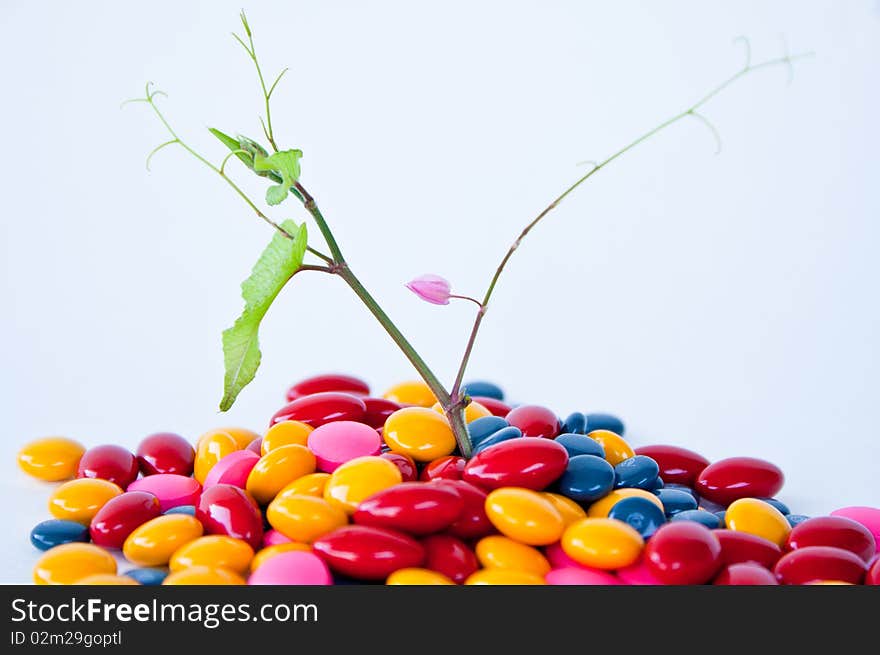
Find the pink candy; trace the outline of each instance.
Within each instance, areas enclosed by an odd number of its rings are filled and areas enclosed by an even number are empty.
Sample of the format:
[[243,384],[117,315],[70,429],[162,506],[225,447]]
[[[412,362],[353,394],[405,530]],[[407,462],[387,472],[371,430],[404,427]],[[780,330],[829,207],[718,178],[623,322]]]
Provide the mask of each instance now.
[[654,576],[647,567],[643,560],[640,561],[628,567],[621,569],[616,572],[617,577],[626,584],[633,585],[663,585],[664,583]]
[[875,508],[863,506],[852,506],[839,509],[831,512],[831,516],[838,516],[851,519],[861,524],[872,533],[877,543],[880,544],[880,508]]
[[318,468],[322,471],[330,473],[344,463],[361,456],[378,455],[381,450],[382,440],[376,430],[364,424],[352,421],[335,421],[320,426],[309,434],[307,443],[308,447],[316,457]]
[[605,571],[594,569],[566,567],[551,570],[545,577],[545,581],[550,585],[620,585],[621,581],[613,575]]
[[263,548],[285,543],[291,543],[293,540],[287,537],[280,532],[274,529],[270,529],[263,534]]
[[332,585],[332,577],[327,565],[314,553],[303,551],[289,551],[277,554],[268,559],[257,568],[251,575],[248,581],[248,585]]
[[128,486],[127,491],[143,491],[151,493],[159,499],[161,512],[164,512],[171,508],[186,505],[198,505],[201,492],[201,486],[195,479],[181,475],[173,474],[156,474],[139,479],[133,482]]
[[204,488],[208,488],[217,484],[228,484],[241,488],[245,488],[248,475],[259,460],[259,456],[250,450],[243,450],[233,452],[225,456],[211,468],[204,481]]

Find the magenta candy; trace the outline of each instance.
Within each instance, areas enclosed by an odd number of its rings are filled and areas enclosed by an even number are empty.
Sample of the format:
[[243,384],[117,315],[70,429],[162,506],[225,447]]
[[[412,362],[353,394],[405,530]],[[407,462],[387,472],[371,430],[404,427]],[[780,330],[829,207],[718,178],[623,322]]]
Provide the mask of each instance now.
[[342,464],[358,457],[377,455],[381,452],[382,440],[374,428],[359,422],[339,420],[318,427],[308,435],[307,442],[308,447],[316,457],[318,469],[325,472],[331,473]]
[[869,585],[876,586],[880,585],[880,557],[875,556],[873,563],[870,566],[866,574],[864,584]]
[[483,490],[463,480],[434,479],[431,484],[455,490],[464,502],[458,519],[448,527],[447,532],[452,535],[465,539],[476,539],[495,532],[495,528],[489,519],[485,510],[485,502],[488,494]]
[[230,485],[218,484],[202,492],[197,506],[196,517],[203,525],[206,533],[224,535],[244,540],[255,550],[259,549],[263,536],[263,520],[259,506],[246,490]]
[[416,465],[412,458],[407,455],[402,453],[385,452],[378,455],[382,458],[391,461],[400,470],[403,482],[417,481],[419,473]]
[[525,437],[531,437],[554,438],[559,432],[559,420],[555,413],[544,407],[536,405],[522,405],[511,410],[505,417],[509,424],[520,429]]
[[775,575],[782,584],[797,585],[823,580],[838,581],[854,584],[860,584],[866,572],[866,563],[857,555],[848,550],[827,546],[808,546],[791,551],[783,556],[776,564],[774,568]]
[[143,439],[137,449],[137,458],[141,471],[144,476],[167,473],[188,476],[193,473],[195,451],[191,444],[181,436],[173,433],[157,433],[148,436]]
[[772,463],[759,459],[748,457],[734,457],[717,461],[702,470],[696,481],[695,488],[700,496],[719,504],[728,505],[738,499],[750,497],[758,498],[775,496],[782,488],[784,481],[784,476],[781,470]]
[[[587,584],[593,585],[600,584],[621,584],[620,579],[605,571],[581,564],[567,555],[559,542],[547,546],[544,550],[545,557],[555,570],[567,572],[577,570],[586,573],[581,582],[576,581],[564,582],[565,578],[570,577],[569,573],[559,573],[553,577],[558,579],[554,583],[550,577],[545,578],[548,584],[563,585],[568,584],[572,585]],[[594,580],[592,582],[586,581],[588,579]]]
[[713,582],[714,585],[777,585],[779,584],[776,578],[770,571],[755,563],[749,562],[729,565],[720,572]]
[[440,531],[448,527],[460,517],[465,503],[456,489],[452,487],[420,482],[407,482],[398,484],[380,491],[361,502],[352,518],[355,523],[398,530],[413,535],[425,535]]
[[96,478],[110,481],[124,489],[137,478],[139,470],[138,462],[133,454],[126,449],[115,445],[102,445],[88,449],[82,456],[79,462],[77,473],[77,478]]
[[248,580],[248,585],[332,585],[333,581],[330,571],[324,561],[312,552],[302,551],[288,551],[274,555],[262,563],[250,576]]
[[467,577],[479,569],[478,558],[472,549],[462,540],[450,535],[441,534],[427,537],[421,542],[425,550],[425,560],[424,567],[443,574],[458,584],[463,583]]
[[362,399],[366,408],[362,421],[364,423],[375,429],[381,429],[390,415],[404,406],[393,401],[382,398],[367,397]]
[[262,456],[262,446],[263,438],[259,437],[251,441],[245,449],[256,454],[259,456]]
[[863,506],[852,506],[839,509],[831,512],[831,516],[839,516],[851,519],[865,526],[873,535],[876,543],[880,544],[880,508],[876,508]]
[[550,585],[621,585],[620,579],[607,572],[596,569],[592,569],[568,567],[569,568],[555,568],[545,575],[545,581]]
[[545,547],[544,552],[546,558],[553,568],[589,568],[582,565],[567,555],[563,549],[559,541]]
[[664,585],[664,582],[655,576],[648,567],[643,557],[636,563],[617,571],[616,576],[627,585],[654,586]]
[[826,516],[810,518],[793,528],[786,542],[786,549],[793,550],[809,546],[830,546],[844,549],[853,552],[866,562],[870,562],[876,551],[876,545],[874,537],[865,526],[851,519],[841,516]]
[[96,545],[106,548],[121,549],[125,540],[136,528],[161,514],[160,502],[156,496],[145,491],[128,491],[111,499],[100,508],[90,523],[89,530],[92,542]]
[[286,543],[291,543],[293,540],[287,537],[280,532],[274,529],[269,529],[263,536],[263,547],[269,547],[275,545]]
[[250,450],[233,451],[224,457],[211,468],[204,481],[203,487],[206,489],[217,484],[227,484],[242,488],[246,487],[247,479],[251,471],[259,460],[260,456]]
[[201,491],[201,486],[195,479],[175,474],[158,474],[145,477],[132,483],[128,486],[128,491],[145,491],[151,493],[159,499],[162,512],[177,506],[198,504]]
[[661,526],[648,541],[644,551],[644,558],[651,573],[666,584],[674,585],[703,584],[713,578],[721,566],[721,544],[711,530],[696,522],[691,521],[670,522]]
[[560,444],[550,439],[530,437],[523,437],[502,442],[487,448],[476,455],[465,466],[463,476],[464,480],[485,488],[492,489],[510,486],[522,487],[534,490],[542,490],[559,478],[565,470],[568,460],[567,450]]
[[359,421],[364,418],[364,413],[368,410],[363,400],[348,393],[342,393],[334,391],[328,391],[298,398],[287,404],[276,412],[269,424],[274,425],[283,421],[299,421],[315,428],[334,421]]
[[369,386],[365,381],[352,376],[341,374],[323,374],[304,379],[290,387],[286,396],[288,401],[293,401],[301,397],[324,392],[343,392],[355,395],[369,395]]
[[384,580],[389,575],[400,568],[421,567],[425,558],[425,550],[421,544],[405,534],[391,530],[360,525],[349,525],[335,530],[325,535],[313,543],[314,552],[326,562],[332,570],[355,579],[372,580]]

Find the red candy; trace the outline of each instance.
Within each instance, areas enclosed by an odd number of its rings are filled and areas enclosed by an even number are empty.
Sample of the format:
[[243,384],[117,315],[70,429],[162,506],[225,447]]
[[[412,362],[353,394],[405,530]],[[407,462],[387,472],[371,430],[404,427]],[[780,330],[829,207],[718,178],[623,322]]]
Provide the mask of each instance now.
[[196,512],[196,517],[203,525],[207,534],[226,535],[246,541],[257,551],[260,547],[263,535],[263,520],[257,503],[245,490],[231,485],[219,484],[205,490],[202,494]]
[[660,470],[659,474],[665,483],[682,484],[691,487],[699,475],[710,464],[708,460],[697,453],[684,448],[668,445],[650,445],[634,449],[636,454],[650,457],[656,461]]
[[759,565],[754,563],[740,563],[730,565],[723,569],[713,582],[714,585],[777,585],[779,584],[775,577],[771,572]]
[[322,392],[299,398],[289,403],[275,413],[270,422],[270,426],[286,420],[296,420],[307,424],[313,427],[318,427],[330,422],[343,420],[354,421],[362,421],[366,411],[366,405],[361,398],[347,393],[335,392]]
[[498,416],[503,418],[509,414],[512,408],[508,404],[494,398],[479,396],[473,396],[472,400],[478,403],[484,407],[493,415]]
[[188,476],[193,473],[195,454],[194,448],[181,436],[173,433],[158,433],[147,436],[143,439],[137,449],[137,458],[140,469],[144,476],[159,474],[175,474]]
[[388,417],[394,412],[402,408],[402,405],[388,399],[380,398],[367,397],[362,399],[366,408],[362,422],[374,428],[379,429],[383,427]]
[[568,455],[566,450],[561,444],[549,439],[530,437],[521,437],[491,446],[474,456],[465,467],[463,475],[464,480],[489,489],[512,486],[536,490],[544,489],[561,476],[568,464]]
[[365,381],[352,376],[341,374],[322,374],[305,379],[290,387],[286,395],[288,401],[292,401],[304,396],[325,392],[344,392],[356,395],[368,395],[370,391],[369,386]]
[[418,470],[416,465],[412,458],[402,453],[386,452],[379,455],[381,457],[390,461],[395,464],[400,471],[404,482],[414,481],[418,479]]
[[765,568],[772,569],[782,555],[781,549],[774,543],[761,537],[744,532],[725,529],[713,530],[715,536],[721,544],[721,561],[723,565],[751,562],[756,563]]
[[437,479],[442,479],[461,480],[467,461],[462,457],[450,455],[436,459],[425,466],[421,473],[420,478],[423,481],[429,481]]
[[488,517],[485,508],[487,493],[481,489],[463,480],[435,479],[432,484],[455,490],[464,502],[459,518],[448,527],[448,533],[464,539],[478,538],[493,533],[495,529]]
[[559,432],[559,420],[555,413],[544,407],[536,405],[522,405],[511,410],[505,418],[511,425],[520,429],[525,437],[533,437],[554,438]]
[[880,585],[880,557],[876,557],[873,563],[870,567],[865,577],[865,585]]
[[87,450],[80,459],[77,471],[77,478],[96,478],[110,481],[124,489],[137,478],[139,469],[137,460],[133,454],[126,449],[115,445],[101,445]]
[[111,499],[99,510],[90,523],[89,530],[92,542],[100,547],[121,549],[125,540],[136,528],[161,514],[159,499],[151,493],[140,491],[133,491],[121,494]]
[[400,568],[420,567],[424,561],[425,551],[421,544],[405,534],[391,530],[361,525],[349,525],[335,530],[313,542],[313,549],[334,571],[353,578],[368,580],[383,580],[389,575]]
[[361,502],[353,516],[354,523],[392,529],[415,535],[425,535],[440,531],[448,527],[458,519],[463,509],[464,503],[460,495],[452,487],[416,482],[410,482],[396,485],[380,491]]
[[474,551],[461,540],[455,537],[447,535],[433,535],[422,540],[422,544],[425,550],[425,568],[444,574],[458,584],[462,583],[465,579],[479,568],[479,563]]
[[847,582],[853,584],[859,584],[864,576],[867,568],[865,562],[858,556],[848,550],[827,546],[806,546],[790,552],[783,556],[775,565],[774,573],[782,584],[797,585],[820,580]]
[[648,540],[644,553],[646,564],[651,573],[663,582],[670,585],[702,584],[713,578],[721,564],[721,545],[711,530],[700,524],[689,521],[666,523]]
[[797,525],[790,533],[786,545],[787,550],[793,550],[809,546],[830,546],[844,549],[854,553],[866,562],[870,562],[875,553],[876,547],[874,538],[870,531],[858,522],[843,517],[831,516],[811,518]]
[[700,496],[717,503],[727,505],[740,498],[755,497],[771,497],[777,494],[783,486],[784,476],[781,470],[770,462],[750,457],[735,457],[721,460],[709,465],[698,476],[695,487]]

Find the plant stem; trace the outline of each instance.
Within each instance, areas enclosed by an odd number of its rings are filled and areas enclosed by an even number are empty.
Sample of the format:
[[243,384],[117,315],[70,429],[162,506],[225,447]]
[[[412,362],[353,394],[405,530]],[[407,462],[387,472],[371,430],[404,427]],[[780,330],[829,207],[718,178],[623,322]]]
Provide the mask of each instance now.
[[668,119],[642,135],[602,161],[595,164],[593,168],[577,180],[557,197],[524,228],[503,257],[492,278],[482,301],[482,309],[476,316],[471,334],[461,361],[457,377],[451,393],[453,400],[457,400],[462,379],[466,370],[480,326],[497,283],[507,264],[524,239],[535,226],[570,194],[600,170],[630,150],[672,125],[689,116],[695,117],[705,123],[713,132],[717,140],[717,133],[711,125],[697,110],[708,102],[722,91],[742,77],[756,70],[782,64],[791,65],[792,61],[812,56],[813,52],[797,55],[781,57],[753,65],[747,60],[746,66],[723,82],[685,110]]

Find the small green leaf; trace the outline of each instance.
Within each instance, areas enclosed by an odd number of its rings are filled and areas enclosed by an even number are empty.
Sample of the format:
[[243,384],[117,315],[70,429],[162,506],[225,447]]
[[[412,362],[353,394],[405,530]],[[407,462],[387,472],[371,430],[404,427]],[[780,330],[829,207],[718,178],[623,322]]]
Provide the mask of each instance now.
[[254,169],[257,171],[274,171],[281,175],[282,179],[286,186],[290,186],[299,179],[300,173],[300,165],[299,161],[303,155],[302,151],[298,150],[286,150],[277,152],[268,157],[262,156],[259,154],[254,154]]
[[250,275],[241,285],[242,296],[246,304],[242,313],[231,327],[224,331],[222,337],[225,370],[224,395],[220,404],[221,411],[226,411],[232,406],[241,390],[252,381],[260,364],[261,356],[258,339],[258,332],[261,321],[279,292],[302,264],[307,244],[307,232],[305,224],[299,226],[288,220],[281,225],[293,238],[276,233],[257,261]]
[[287,186],[286,188],[283,184],[280,185],[274,185],[267,188],[266,193],[266,201],[268,205],[273,206],[279,204],[285,200],[288,194]]

